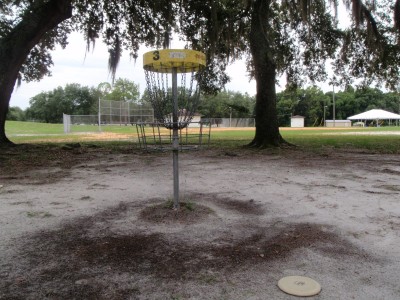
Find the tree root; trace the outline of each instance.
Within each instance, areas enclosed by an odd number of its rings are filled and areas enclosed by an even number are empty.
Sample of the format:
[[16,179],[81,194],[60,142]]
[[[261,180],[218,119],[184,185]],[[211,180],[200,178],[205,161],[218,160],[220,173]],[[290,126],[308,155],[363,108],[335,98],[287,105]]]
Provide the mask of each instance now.
[[6,137],[2,137],[1,139],[0,137],[0,149],[3,148],[7,148],[14,147],[17,145],[11,141]]
[[244,146],[247,148],[259,149],[276,148],[296,148],[297,146],[293,144],[288,142],[282,138],[279,138],[279,139],[271,141],[270,140],[258,141],[255,139],[251,142],[248,144]]

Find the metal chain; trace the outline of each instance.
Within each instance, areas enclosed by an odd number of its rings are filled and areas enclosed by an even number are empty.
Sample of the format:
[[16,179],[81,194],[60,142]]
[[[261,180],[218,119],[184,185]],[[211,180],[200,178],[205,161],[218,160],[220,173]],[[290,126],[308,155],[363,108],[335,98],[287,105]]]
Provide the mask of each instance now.
[[[165,72],[154,72],[145,70],[145,78],[150,102],[154,110],[155,118],[157,122],[162,124],[166,128],[172,129],[173,125],[172,116],[172,86],[170,88],[169,73]],[[196,71],[192,70],[191,72],[186,73],[181,69],[180,83],[178,83],[179,117],[178,128],[182,129],[188,126],[196,112],[200,97],[199,85],[196,79]]]

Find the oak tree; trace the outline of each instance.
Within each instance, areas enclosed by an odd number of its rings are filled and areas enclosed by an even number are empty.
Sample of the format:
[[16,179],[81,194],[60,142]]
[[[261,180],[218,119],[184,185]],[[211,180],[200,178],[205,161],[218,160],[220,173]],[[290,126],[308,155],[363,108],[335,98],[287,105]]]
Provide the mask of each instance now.
[[220,62],[222,70],[228,62],[238,58],[247,57],[249,75],[256,80],[256,105],[255,109],[256,127],[255,136],[249,146],[256,147],[278,146],[286,143],[279,133],[275,88],[278,76],[286,74],[287,85],[295,88],[307,82],[328,81],[327,65],[331,62],[339,83],[347,84],[356,79],[361,79],[364,84],[385,84],[390,88],[396,86],[399,79],[400,48],[398,44],[400,23],[400,1],[383,0],[379,1],[343,0],[344,4],[351,12],[353,19],[350,28],[339,28],[337,18],[338,0],[284,0],[278,1],[268,0],[222,1],[186,0],[181,15],[181,26],[183,34],[195,48],[206,48],[210,57]]
[[22,81],[40,80],[44,75],[49,75],[52,62],[50,52],[58,44],[62,46],[66,46],[68,34],[73,31],[79,31],[86,37],[88,50],[94,46],[96,40],[101,37],[107,45],[109,50],[109,69],[114,76],[123,49],[127,49],[133,58],[137,57],[139,46],[144,43],[154,46],[161,47],[168,43],[170,35],[169,31],[174,24],[173,20],[170,15],[174,2],[165,0],[153,1],[131,0],[1,0],[0,5],[0,144],[12,144],[5,134],[5,123],[11,95],[16,84]]
[[5,121],[11,95],[15,85],[20,80],[38,80],[48,73],[52,63],[49,52],[57,44],[66,45],[68,33],[75,30],[83,33],[87,39],[88,50],[100,36],[109,47],[109,66],[113,75],[123,49],[127,49],[134,58],[141,44],[167,48],[173,30],[182,36],[189,47],[206,52],[208,57],[208,65],[201,82],[205,92],[215,92],[229,79],[225,71],[228,63],[237,58],[247,58],[250,75],[256,79],[256,134],[250,145],[256,147],[278,146],[285,143],[279,132],[276,104],[276,78],[285,72],[289,86],[298,86],[307,78],[312,81],[327,80],[326,66],[330,59],[334,62],[334,72],[344,84],[356,78],[363,78],[365,85],[374,82],[394,87],[398,83],[400,55],[398,40],[400,28],[400,0],[342,0],[351,11],[354,21],[349,29],[339,29],[335,14],[338,0],[163,0],[156,1],[126,0],[4,0],[0,3],[0,144],[11,143],[5,135]]

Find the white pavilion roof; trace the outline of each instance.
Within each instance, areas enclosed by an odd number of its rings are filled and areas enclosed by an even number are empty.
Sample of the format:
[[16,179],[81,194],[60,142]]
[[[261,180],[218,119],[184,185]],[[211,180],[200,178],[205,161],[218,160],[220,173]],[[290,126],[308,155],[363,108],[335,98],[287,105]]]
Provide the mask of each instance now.
[[346,118],[349,120],[375,120],[396,119],[400,119],[400,115],[394,113],[379,109],[374,109]]

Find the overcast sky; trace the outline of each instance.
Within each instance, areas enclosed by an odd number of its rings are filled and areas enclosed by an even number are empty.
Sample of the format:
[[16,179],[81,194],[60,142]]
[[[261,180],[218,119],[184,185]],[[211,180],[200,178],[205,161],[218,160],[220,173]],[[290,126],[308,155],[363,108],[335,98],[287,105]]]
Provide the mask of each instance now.
[[[29,106],[29,99],[34,96],[43,91],[50,91],[60,86],[63,87],[67,84],[72,83],[78,83],[84,86],[95,87],[102,82],[111,82],[108,70],[108,52],[106,46],[98,40],[93,52],[86,53],[86,43],[81,35],[77,33],[74,33],[69,36],[69,43],[66,49],[57,48],[52,55],[54,64],[51,70],[52,76],[43,78],[40,82],[23,83],[19,88],[15,88],[11,98],[10,106],[18,106],[24,109]],[[130,59],[128,54],[124,53],[116,73],[116,78],[126,78],[138,84],[142,94],[146,86],[144,76],[142,54],[153,49],[143,48],[140,49],[139,57],[136,62]],[[229,67],[227,71],[232,80],[226,86],[227,90],[247,93],[252,96],[256,94],[256,85],[254,80],[250,81],[247,77],[245,63],[239,60]],[[341,4],[339,7],[339,23],[347,27],[350,23],[350,18]],[[173,40],[171,48],[180,48],[183,46]],[[326,91],[332,88],[327,84],[320,85],[322,90]],[[277,89],[278,91],[285,87],[283,82]]]
[[[111,82],[111,78],[108,71],[108,54],[106,46],[99,41],[97,42],[93,52],[86,53],[86,44],[83,38],[80,34],[74,33],[69,36],[69,43],[66,49],[57,48],[52,54],[54,64],[51,70],[52,76],[43,78],[40,82],[33,82],[29,83],[23,82],[19,88],[15,88],[11,99],[10,106],[18,106],[24,109],[29,106],[29,99],[34,96],[43,91],[50,91],[59,86],[63,87],[67,84],[72,83],[78,83],[84,86],[95,87],[102,82]],[[116,78],[126,78],[138,84],[142,93],[145,88],[145,83],[142,58],[142,54],[153,49],[143,47],[139,54],[139,58],[135,61],[130,59],[128,54],[124,53],[116,73]],[[238,62],[228,68],[228,73],[231,78],[231,82],[226,87],[227,90],[237,91],[251,95],[255,95],[255,81],[249,81],[246,75],[246,68],[244,62]],[[172,44],[172,48],[180,46]]]

